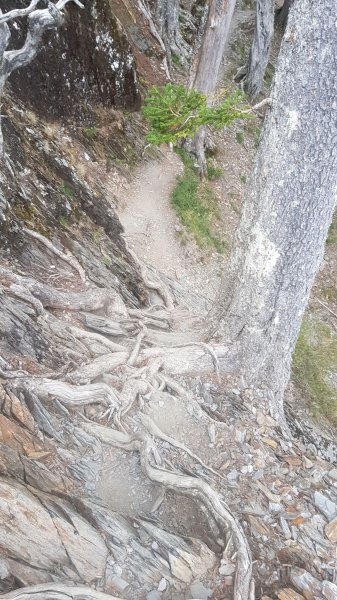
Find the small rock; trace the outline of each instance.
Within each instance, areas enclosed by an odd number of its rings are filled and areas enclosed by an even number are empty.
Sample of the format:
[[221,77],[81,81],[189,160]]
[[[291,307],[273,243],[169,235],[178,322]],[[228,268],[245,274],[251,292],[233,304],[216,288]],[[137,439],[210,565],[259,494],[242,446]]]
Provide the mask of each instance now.
[[324,581],[322,587],[322,592],[324,597],[328,600],[337,600],[337,585],[334,584],[328,581]]
[[281,516],[280,518],[280,522],[282,530],[286,539],[291,539],[292,535],[291,536],[291,531],[285,518]]
[[312,576],[309,572],[303,569],[293,568],[290,573],[290,581],[299,591],[303,593],[304,597],[310,599],[316,596],[321,598],[322,589],[322,585],[320,581]]
[[331,542],[337,542],[337,518],[334,518],[325,528],[325,533],[328,538]]
[[129,583],[120,577],[116,575],[115,575],[111,577],[110,581],[113,586],[117,591],[122,592],[129,586]]
[[333,502],[327,497],[321,493],[315,490],[314,497],[314,501],[315,505],[326,517],[330,521],[337,516],[337,505]]
[[180,559],[169,553],[169,562],[171,570],[173,576],[186,583],[190,582],[192,578],[192,573],[190,569],[183,560]]
[[269,508],[270,512],[281,512],[279,511],[283,510],[283,506],[279,503],[277,503],[269,502]]
[[230,481],[236,481],[236,480],[238,476],[238,472],[234,469],[228,473],[227,478]]
[[336,480],[337,480],[337,469],[335,468],[331,469],[328,473],[328,476],[333,479]]
[[212,596],[212,592],[209,588],[205,588],[202,583],[198,582],[196,582],[190,586],[190,590],[191,596],[194,599],[203,600],[207,600]]
[[219,568],[219,571],[220,575],[224,576],[231,575],[235,572],[235,566],[234,564],[225,560],[221,560],[221,564]]
[[161,600],[161,598],[162,594],[158,591],[156,590],[154,590],[150,592],[146,595],[146,600]]
[[165,590],[167,586],[167,582],[165,578],[163,577],[160,581],[157,589],[161,592]]
[[313,467],[314,465],[312,461],[305,456],[303,454],[302,459],[303,463],[305,467],[305,468],[309,469]]
[[151,545],[152,549],[155,551],[157,551],[159,547],[157,542],[155,541],[153,541]]
[[281,590],[278,592],[278,596],[279,600],[305,600],[305,598],[300,594],[289,588],[284,588],[286,589]]

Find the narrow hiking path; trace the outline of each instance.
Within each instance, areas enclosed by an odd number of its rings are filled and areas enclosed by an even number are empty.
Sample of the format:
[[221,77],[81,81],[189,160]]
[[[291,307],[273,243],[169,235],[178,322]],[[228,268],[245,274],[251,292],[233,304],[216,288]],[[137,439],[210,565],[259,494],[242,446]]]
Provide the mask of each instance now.
[[135,171],[131,182],[127,188],[120,192],[118,202],[120,220],[125,230],[125,237],[129,246],[144,263],[151,266],[168,276],[175,278],[195,293],[200,293],[209,299],[215,299],[219,287],[224,258],[215,253],[207,252],[203,249],[199,249],[192,239],[182,238],[183,228],[171,204],[171,195],[176,183],[177,176],[183,174],[183,166],[179,157],[174,152],[166,151],[161,159],[152,160],[142,163]]

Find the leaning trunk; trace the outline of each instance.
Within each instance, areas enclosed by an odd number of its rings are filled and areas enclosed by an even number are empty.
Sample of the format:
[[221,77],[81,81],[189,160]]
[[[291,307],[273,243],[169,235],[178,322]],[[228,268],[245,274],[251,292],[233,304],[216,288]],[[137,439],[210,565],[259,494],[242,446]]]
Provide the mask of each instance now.
[[[219,71],[229,33],[236,0],[222,0],[220,3],[216,0],[212,0],[202,44],[200,51],[198,64],[192,87],[207,96],[208,102],[210,105],[214,102],[214,98]],[[195,137],[194,144],[198,160],[200,172],[203,177],[206,173],[206,163],[204,145],[205,132],[202,128]]]
[[247,73],[244,80],[244,89],[250,98],[254,99],[261,90],[265,71],[268,63],[271,44],[273,36],[274,26],[274,0],[257,0],[256,11],[255,31],[253,41],[248,60]]
[[261,385],[267,384],[273,394],[275,416],[282,415],[282,397],[289,378],[292,353],[297,339],[302,317],[307,304],[314,279],[322,260],[325,242],[335,205],[337,148],[334,142],[334,81],[333,76],[336,39],[333,2],[329,0],[302,0],[294,4],[289,16],[289,23],[281,48],[272,97],[272,108],[266,120],[241,220],[234,242],[229,271],[221,304],[222,310],[220,322],[221,335],[233,341],[234,364],[248,381]]

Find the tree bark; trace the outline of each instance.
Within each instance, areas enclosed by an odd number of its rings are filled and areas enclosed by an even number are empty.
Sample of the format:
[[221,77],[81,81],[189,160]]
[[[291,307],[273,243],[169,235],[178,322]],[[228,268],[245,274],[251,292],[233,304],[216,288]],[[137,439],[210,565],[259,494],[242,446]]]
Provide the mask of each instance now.
[[272,108],[266,119],[240,223],[236,234],[221,302],[221,319],[217,324],[218,334],[233,342],[233,365],[247,380],[261,386],[266,384],[271,389],[274,400],[273,409],[276,416],[281,416],[283,394],[289,378],[292,353],[297,339],[303,313],[308,301],[311,287],[322,260],[326,238],[336,202],[336,129],[334,124],[335,106],[335,80],[332,75],[335,70],[336,33],[332,0],[298,0],[290,11],[288,27],[282,43],[272,96]]
[[287,24],[289,12],[290,8],[293,3],[293,0],[284,0],[284,4],[283,5],[276,13],[276,18],[275,20],[277,24],[278,25],[283,29],[281,30],[285,30]]
[[274,29],[274,0],[257,0],[256,9],[255,29],[253,41],[249,56],[247,70],[243,85],[245,91],[251,99],[255,98],[261,90],[265,71],[268,63],[270,50]]
[[[204,35],[200,51],[196,72],[191,86],[200,92],[207,96],[209,105],[213,103],[219,71],[229,33],[236,0],[211,0],[209,12]],[[197,156],[201,176],[204,176],[206,172],[206,162],[204,144],[205,130],[202,128],[195,137],[194,144]]]

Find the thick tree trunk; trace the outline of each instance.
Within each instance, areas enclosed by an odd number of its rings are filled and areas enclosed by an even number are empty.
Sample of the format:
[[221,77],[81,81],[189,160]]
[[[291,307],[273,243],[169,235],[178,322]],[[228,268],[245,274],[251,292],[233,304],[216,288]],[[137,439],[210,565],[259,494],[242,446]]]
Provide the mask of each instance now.
[[290,13],[288,26],[282,43],[272,96],[272,108],[266,120],[240,224],[236,234],[221,306],[220,335],[234,342],[233,351],[238,369],[248,381],[268,385],[275,398],[274,410],[277,415],[282,413],[282,397],[289,378],[291,357],[297,338],[303,313],[308,301],[311,287],[322,260],[326,238],[336,202],[336,161],[337,157],[335,119],[335,59],[336,35],[333,0],[297,0]]
[[276,16],[275,20],[278,25],[284,30],[286,27],[290,8],[293,2],[293,0],[285,0],[283,6],[276,12]]
[[268,63],[270,50],[274,29],[274,0],[257,0],[256,9],[255,31],[253,41],[248,60],[247,73],[245,77],[243,86],[245,91],[251,99],[255,98],[261,90],[265,71]]
[[[229,33],[236,0],[211,0],[209,12],[202,44],[199,55],[199,59],[194,79],[192,83],[192,87],[207,96],[209,104],[214,103],[214,97],[221,61],[223,57]],[[204,176],[206,172],[206,163],[204,145],[205,132],[202,128],[195,138],[194,143],[198,160],[201,175]]]

